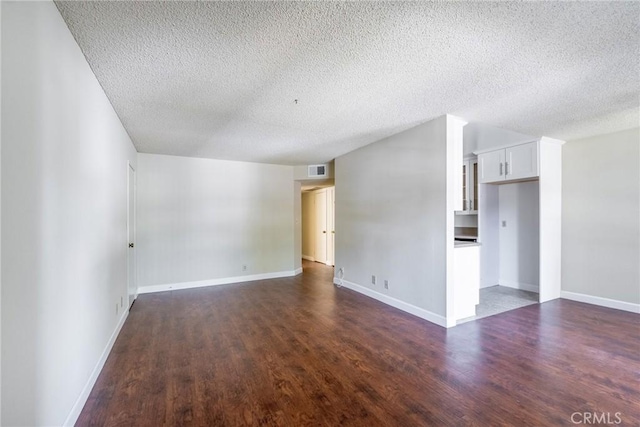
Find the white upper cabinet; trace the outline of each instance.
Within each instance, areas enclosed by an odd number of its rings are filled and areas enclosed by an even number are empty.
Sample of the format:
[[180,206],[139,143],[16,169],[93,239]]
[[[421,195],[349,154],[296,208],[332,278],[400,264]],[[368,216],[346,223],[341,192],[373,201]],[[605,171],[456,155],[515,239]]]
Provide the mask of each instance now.
[[459,214],[477,214],[478,204],[478,163],[477,159],[465,159],[462,165],[462,198],[461,209],[455,211]]
[[504,180],[505,149],[492,151],[478,155],[479,170],[480,168],[479,179],[479,183],[486,183],[500,181]]
[[463,193],[464,189],[463,178],[463,142],[464,126],[468,123],[461,119],[450,115],[446,115],[446,131],[447,163],[447,181],[452,184],[452,189],[448,192],[451,199],[454,211],[461,211],[464,209],[463,202],[464,198]]
[[504,181],[512,181],[538,177],[539,176],[538,155],[538,141],[532,142],[482,153],[478,154],[479,172],[479,183],[494,183]]
[[506,179],[509,180],[516,180],[535,177],[539,177],[537,141],[525,144],[519,145],[506,149],[505,171]]

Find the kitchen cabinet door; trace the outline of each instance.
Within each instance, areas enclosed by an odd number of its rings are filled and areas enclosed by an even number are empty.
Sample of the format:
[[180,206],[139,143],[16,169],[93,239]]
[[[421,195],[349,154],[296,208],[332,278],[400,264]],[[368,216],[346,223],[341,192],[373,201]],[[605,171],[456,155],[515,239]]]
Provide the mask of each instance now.
[[477,214],[478,198],[478,163],[477,159],[470,159],[464,161],[462,165],[462,190],[461,194],[462,198],[460,205],[462,209],[456,211],[457,214]]
[[539,176],[538,164],[537,147],[536,141],[535,142],[519,145],[512,147],[506,149],[505,170],[505,179],[510,180],[524,179]]
[[468,169],[469,177],[469,193],[470,205],[469,207],[470,213],[477,213],[478,209],[478,160],[471,160],[469,163],[469,171]]
[[469,191],[469,162],[463,162],[462,191],[462,210],[465,211],[468,209]]
[[458,320],[476,315],[476,306],[479,302],[480,260],[480,246],[455,247],[453,254],[454,262],[453,278],[454,294],[454,307],[455,319]]
[[538,148],[537,141],[523,144],[478,154],[479,170],[479,183],[497,183],[507,181],[514,181],[537,177],[539,176],[538,157]]
[[478,158],[479,176],[479,183],[490,183],[500,181],[504,181],[505,177],[504,171],[505,153],[505,149],[502,149],[479,154]]

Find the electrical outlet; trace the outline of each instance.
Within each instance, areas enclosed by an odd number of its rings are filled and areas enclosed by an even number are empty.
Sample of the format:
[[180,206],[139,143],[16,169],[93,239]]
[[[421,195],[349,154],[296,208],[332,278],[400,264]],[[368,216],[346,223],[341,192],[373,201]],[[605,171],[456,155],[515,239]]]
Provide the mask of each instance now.
[[374,286],[376,283],[376,277],[377,276],[373,275],[371,277],[371,282]]
[[384,287],[385,289],[389,289],[389,282],[388,280],[384,280]]
[[242,265],[242,271],[246,271],[247,269],[247,265]]
[[506,220],[503,220],[501,223],[502,227],[505,228],[507,223]]

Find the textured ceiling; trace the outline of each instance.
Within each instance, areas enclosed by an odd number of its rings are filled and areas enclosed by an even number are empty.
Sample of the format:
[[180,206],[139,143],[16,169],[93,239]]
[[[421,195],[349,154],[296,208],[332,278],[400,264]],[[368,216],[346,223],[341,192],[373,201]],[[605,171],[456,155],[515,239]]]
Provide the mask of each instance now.
[[571,139],[638,126],[640,87],[639,2],[504,2],[500,3],[284,2],[55,2],[137,148],[140,152],[299,165],[324,161],[446,113],[527,134]]

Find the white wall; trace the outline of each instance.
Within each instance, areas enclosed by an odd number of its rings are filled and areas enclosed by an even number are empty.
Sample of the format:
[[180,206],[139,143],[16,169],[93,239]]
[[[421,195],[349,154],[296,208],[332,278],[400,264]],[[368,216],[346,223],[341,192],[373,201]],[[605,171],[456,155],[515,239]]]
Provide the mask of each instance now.
[[563,147],[562,256],[562,291],[635,304],[640,304],[640,128],[568,142]]
[[175,284],[294,271],[294,184],[292,167],[264,164],[146,154],[139,154],[137,171],[138,193],[137,239],[138,243],[138,284],[141,292],[146,292],[145,287],[170,284]]
[[52,2],[2,2],[2,162],[1,173],[2,215],[2,299],[2,426],[62,425],[65,421],[73,423],[90,389],[93,369],[99,368],[114,332],[125,318],[126,306],[120,307],[120,301],[127,298],[127,160],[135,164],[136,154],[129,138],[55,6]]
[[[539,185],[537,181],[504,184],[498,186],[499,210],[499,283],[503,286],[508,286],[535,292],[539,292]],[[507,226],[501,225],[504,220]]]
[[499,285],[500,263],[500,234],[499,227],[500,223],[499,194],[499,186],[491,184],[479,184],[479,199],[478,222],[479,223],[478,234],[479,241],[482,245],[480,251],[480,287],[483,288]]
[[[336,271],[344,267],[344,281],[360,286],[359,291],[373,295],[371,291],[442,317],[446,316],[446,293],[447,195],[447,117],[441,117],[401,133],[364,147],[336,159]],[[453,204],[450,213],[451,245],[453,248]],[[377,275],[378,281],[376,285],[371,284],[371,275]],[[384,289],[382,282],[389,279],[389,290]]]
[[[1,321],[2,317],[1,303],[2,285],[2,273],[1,275],[2,268],[1,259],[2,261],[1,250],[2,247],[1,242],[1,222],[2,202],[1,191],[1,180],[2,172],[1,174],[2,167],[1,169],[2,124],[2,117],[0,113],[0,425],[2,418],[2,386],[1,388],[2,380],[2,371],[1,367],[2,365],[1,361],[2,347]],[[0,4],[0,47],[2,38],[1,36],[2,32],[2,8]],[[2,86],[0,83],[0,111],[2,111]],[[1,82],[2,70],[2,56],[0,53],[0,80]]]

